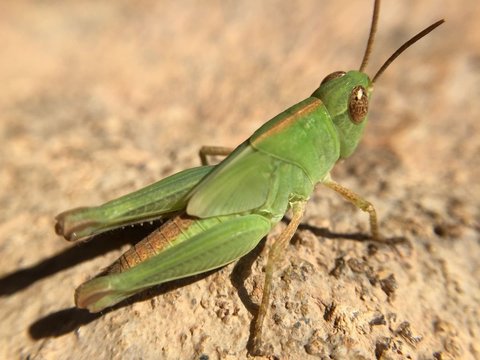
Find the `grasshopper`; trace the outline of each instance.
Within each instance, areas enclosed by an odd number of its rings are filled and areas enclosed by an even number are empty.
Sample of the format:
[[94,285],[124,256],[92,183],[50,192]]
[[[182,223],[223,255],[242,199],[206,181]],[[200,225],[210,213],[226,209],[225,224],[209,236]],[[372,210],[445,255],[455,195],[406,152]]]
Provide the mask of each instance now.
[[[444,22],[439,20],[407,41],[384,64],[371,79],[364,71],[369,59],[379,16],[380,0],[375,0],[370,33],[360,70],[334,72],[326,76],[311,96],[287,109],[267,122],[235,149],[216,147],[203,147],[200,151],[202,166],[181,171],[142,189],[96,207],[77,208],[60,214],[56,217],[56,232],[71,241],[81,240],[118,227],[162,218],[167,221],[124,254],[101,274],[78,287],[75,292],[76,307],[98,312],[154,285],[208,271],[230,263],[250,252],[283,217],[289,209],[292,213],[290,222],[269,248],[262,299],[253,334],[255,352],[262,348],[261,331],[268,308],[274,270],[282,259],[284,251],[300,223],[308,200],[318,182],[334,190],[369,215],[372,240],[382,240],[378,228],[376,211],[373,204],[331,179],[330,171],[339,160],[349,157],[357,147],[367,122],[369,104],[375,82],[390,64],[408,47]],[[218,165],[208,165],[206,157],[211,155],[226,155]]]

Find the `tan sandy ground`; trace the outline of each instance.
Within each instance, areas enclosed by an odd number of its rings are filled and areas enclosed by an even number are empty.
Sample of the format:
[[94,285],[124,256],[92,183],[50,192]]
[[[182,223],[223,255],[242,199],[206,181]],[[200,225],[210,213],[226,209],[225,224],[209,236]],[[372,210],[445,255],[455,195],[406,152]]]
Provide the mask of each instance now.
[[[268,119],[309,95],[328,72],[358,67],[367,38],[372,1],[135,1],[1,1],[0,5],[0,206],[0,273],[0,359],[245,359],[251,323],[260,296],[265,256],[250,256],[217,272],[177,282],[145,292],[115,310],[94,316],[73,307],[73,289],[115,259],[131,240],[138,240],[146,231],[142,228],[115,232],[83,245],[73,246],[53,233],[54,215],[67,208],[104,202],[179,170],[199,164],[196,153],[201,144],[236,146]],[[278,359],[480,359],[480,245],[479,241],[480,167],[480,3],[476,0],[384,0],[379,32],[369,72],[376,70],[398,45],[423,27],[443,16],[448,22],[401,57],[377,83],[367,134],[355,155],[334,170],[334,178],[370,199],[377,206],[384,235],[408,237],[408,242],[393,249],[358,240],[368,229],[366,216],[326,189],[320,188],[312,197],[302,226],[287,251],[283,269],[279,270],[265,335]]]

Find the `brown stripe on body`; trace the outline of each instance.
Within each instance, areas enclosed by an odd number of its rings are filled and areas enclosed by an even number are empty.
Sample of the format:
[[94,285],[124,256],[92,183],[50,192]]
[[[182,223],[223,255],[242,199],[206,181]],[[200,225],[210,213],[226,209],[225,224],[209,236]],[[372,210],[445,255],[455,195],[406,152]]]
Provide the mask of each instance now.
[[298,119],[313,112],[320,106],[324,103],[319,99],[315,99],[312,103],[307,105],[293,114],[286,117],[266,131],[254,139],[252,143],[254,144],[262,141],[263,139],[275,134],[294,124]]
[[128,250],[118,259],[106,269],[105,274],[113,274],[123,272],[156,255],[170,245],[172,240],[174,240],[194,222],[195,219],[183,213],[169,220],[156,230],[143,239],[138,243]]

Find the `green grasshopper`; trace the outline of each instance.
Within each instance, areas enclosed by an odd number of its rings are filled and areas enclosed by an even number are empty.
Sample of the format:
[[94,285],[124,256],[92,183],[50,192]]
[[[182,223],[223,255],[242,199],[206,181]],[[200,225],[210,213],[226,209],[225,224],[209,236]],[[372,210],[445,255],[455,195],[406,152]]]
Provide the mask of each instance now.
[[[56,218],[56,232],[71,241],[84,239],[117,227],[163,218],[166,222],[124,254],[101,274],[78,287],[75,293],[75,302],[78,307],[98,312],[150,287],[172,280],[186,277],[221,267],[236,260],[251,251],[283,217],[287,210],[292,210],[291,221],[269,249],[262,300],[254,329],[254,348],[259,349],[261,345],[261,328],[267,312],[274,270],[281,260],[285,249],[300,223],[308,200],[316,184],[320,183],[334,190],[369,215],[372,240],[382,240],[378,228],[376,211],[372,204],[331,179],[330,172],[337,161],[349,157],[356,149],[367,121],[368,107],[375,82],[388,66],[408,47],[444,22],[440,20],[419,33],[404,44],[389,58],[372,79],[363,72],[368,62],[378,21],[380,0],[376,0],[368,42],[360,69],[347,72],[338,71],[326,76],[310,97],[294,105],[267,122],[234,150],[218,147],[203,147],[200,152],[203,166],[185,170],[135,192],[97,207],[78,208],[59,214]],[[206,164],[209,155],[228,155],[217,166]]]

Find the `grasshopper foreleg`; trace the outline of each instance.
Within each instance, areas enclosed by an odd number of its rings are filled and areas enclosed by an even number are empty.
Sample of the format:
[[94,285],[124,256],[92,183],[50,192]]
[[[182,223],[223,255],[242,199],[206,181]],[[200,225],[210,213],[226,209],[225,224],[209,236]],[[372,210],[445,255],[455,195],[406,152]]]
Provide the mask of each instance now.
[[377,216],[375,208],[372,203],[364,199],[360,196],[351,190],[345,187],[330,179],[323,182],[324,185],[338,193],[353,204],[358,208],[365,212],[368,212],[369,216],[371,234],[372,240],[382,242],[382,239],[379,233],[378,226]]

